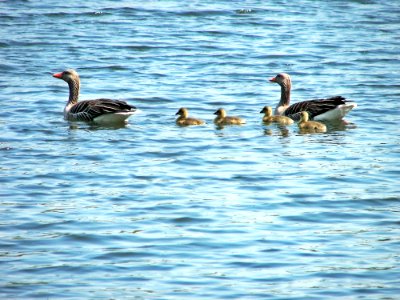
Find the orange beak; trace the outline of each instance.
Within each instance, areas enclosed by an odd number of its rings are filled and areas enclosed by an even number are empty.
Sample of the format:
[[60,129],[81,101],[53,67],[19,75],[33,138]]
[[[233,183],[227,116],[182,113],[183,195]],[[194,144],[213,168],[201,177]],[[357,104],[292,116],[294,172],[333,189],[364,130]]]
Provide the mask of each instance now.
[[268,80],[271,82],[276,82],[276,77],[273,77]]
[[59,72],[61,73],[56,73],[52,75],[53,77],[57,78],[62,79],[63,72]]

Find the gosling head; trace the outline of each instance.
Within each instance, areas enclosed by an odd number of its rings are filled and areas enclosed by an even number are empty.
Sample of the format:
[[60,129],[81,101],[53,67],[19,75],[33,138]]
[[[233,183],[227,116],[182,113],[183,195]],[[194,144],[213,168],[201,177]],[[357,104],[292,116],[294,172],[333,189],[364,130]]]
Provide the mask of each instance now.
[[309,119],[309,115],[307,111],[302,111],[300,114],[300,122],[307,122]]
[[223,108],[219,108],[216,112],[213,113],[218,116],[223,118],[226,117],[226,112]]
[[177,115],[179,115],[185,118],[187,118],[188,114],[188,110],[186,108],[182,107],[183,108],[180,108],[176,114]]
[[263,113],[267,116],[272,116],[272,108],[268,106],[266,106],[259,112],[262,113]]

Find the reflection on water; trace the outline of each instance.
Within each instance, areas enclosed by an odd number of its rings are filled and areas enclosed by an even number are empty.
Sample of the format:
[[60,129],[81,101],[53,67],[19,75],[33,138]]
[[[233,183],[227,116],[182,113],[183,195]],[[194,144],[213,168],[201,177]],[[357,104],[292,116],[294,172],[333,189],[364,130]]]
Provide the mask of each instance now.
[[103,130],[114,130],[123,129],[127,127],[128,123],[119,123],[101,124],[101,125],[93,123],[73,122],[69,122],[69,129],[72,130],[84,130],[88,131]]
[[[273,125],[265,129],[264,130],[264,134],[267,135],[278,135],[284,137],[288,137],[290,134],[290,130],[286,126],[277,124],[279,125]],[[273,128],[274,127],[276,128]]]

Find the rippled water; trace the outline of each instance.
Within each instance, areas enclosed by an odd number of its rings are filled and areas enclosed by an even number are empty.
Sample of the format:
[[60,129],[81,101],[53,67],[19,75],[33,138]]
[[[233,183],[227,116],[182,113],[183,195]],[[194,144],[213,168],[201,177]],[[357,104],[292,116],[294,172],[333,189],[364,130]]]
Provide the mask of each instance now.
[[[0,184],[0,242],[0,297],[6,299],[335,299],[398,299],[400,294],[399,113],[400,79],[400,8],[396,1],[242,1],[172,1],[0,1],[0,125]],[[279,88],[266,80],[282,70],[293,75],[293,101],[336,95],[341,95],[358,103],[358,108],[347,116],[348,126],[330,126],[326,134],[300,134],[296,127],[263,126],[259,112],[264,105],[275,106],[280,96]],[[126,100],[141,109],[124,128],[108,128],[63,121],[62,111],[68,95],[67,84],[50,76],[66,68],[77,68],[82,80],[82,99],[109,97]],[[220,107],[247,119],[247,125],[218,129],[212,124],[213,112]],[[182,106],[188,107],[191,114],[207,120],[206,126],[183,128],[174,125],[175,112]]]

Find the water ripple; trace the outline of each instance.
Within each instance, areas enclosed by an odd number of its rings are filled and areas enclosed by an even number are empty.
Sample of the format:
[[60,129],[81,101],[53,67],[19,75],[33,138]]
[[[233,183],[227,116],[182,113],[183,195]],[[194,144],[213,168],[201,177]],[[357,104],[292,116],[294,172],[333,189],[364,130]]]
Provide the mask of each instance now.
[[[0,296],[6,299],[126,298],[149,299],[278,299],[395,298],[400,292],[397,287],[399,234],[398,91],[398,4],[390,1],[278,1],[270,4],[253,1],[238,5],[229,1],[193,3],[150,1],[146,3],[123,1],[53,3],[22,1],[0,1],[0,55],[1,87],[0,185],[1,235],[0,260],[3,265]],[[345,117],[349,124],[329,124],[326,134],[301,134],[296,125],[286,127],[262,124],[259,112],[264,105],[276,106],[280,95],[279,87],[267,81],[280,71],[292,74],[293,102],[334,95],[342,95],[357,102],[359,106]],[[139,108],[127,125],[112,127],[64,121],[62,112],[68,96],[68,86],[50,75],[66,68],[77,68],[82,80],[81,99],[107,97],[126,100]],[[247,125],[218,128],[213,124],[214,112],[219,106],[246,119]],[[180,127],[175,124],[176,110],[187,106],[191,115],[206,120],[205,126]]]

